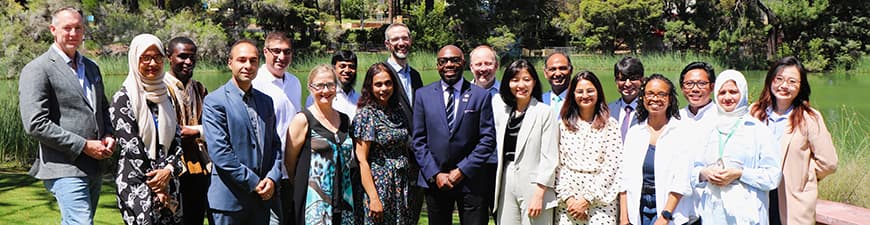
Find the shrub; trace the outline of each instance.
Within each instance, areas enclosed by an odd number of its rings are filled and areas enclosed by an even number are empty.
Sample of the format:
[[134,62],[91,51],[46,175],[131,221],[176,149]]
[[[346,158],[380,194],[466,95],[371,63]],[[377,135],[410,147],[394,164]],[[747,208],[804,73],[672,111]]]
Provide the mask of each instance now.
[[185,36],[194,40],[198,48],[198,56],[200,60],[209,62],[220,63],[227,57],[227,52],[228,38],[223,28],[202,14],[196,14],[189,10],[182,10],[165,21],[165,25],[154,33],[167,44],[172,37]]

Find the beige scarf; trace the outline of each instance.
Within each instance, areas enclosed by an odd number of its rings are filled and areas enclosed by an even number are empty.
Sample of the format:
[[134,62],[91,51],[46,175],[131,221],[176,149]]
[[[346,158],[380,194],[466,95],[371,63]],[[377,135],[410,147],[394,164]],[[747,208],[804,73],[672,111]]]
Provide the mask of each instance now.
[[[167,88],[163,81],[163,71],[158,72],[158,77],[151,79],[146,79],[140,73],[138,67],[140,65],[139,58],[149,47],[154,46],[164,55],[161,41],[156,36],[149,34],[142,34],[135,37],[130,45],[128,54],[129,70],[128,75],[123,84],[123,86],[127,91],[129,97],[132,113],[135,117],[139,128],[139,134],[142,138],[147,150],[149,159],[157,159],[158,140],[163,147],[161,150],[165,156],[174,140],[177,128],[177,123],[176,114],[167,93]],[[157,121],[159,125],[156,128],[154,118],[146,103],[151,102],[158,106],[158,112]]]

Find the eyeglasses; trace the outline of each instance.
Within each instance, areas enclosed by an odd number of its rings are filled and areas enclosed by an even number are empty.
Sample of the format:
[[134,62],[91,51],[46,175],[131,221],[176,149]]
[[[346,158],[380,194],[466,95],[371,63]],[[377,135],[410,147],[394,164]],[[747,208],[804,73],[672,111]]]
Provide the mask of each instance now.
[[268,48],[266,49],[274,55],[277,55],[282,53],[285,55],[292,55],[293,51],[291,48],[287,48],[283,49],[279,48]]
[[695,87],[697,87],[700,89],[705,89],[709,87],[710,82],[706,81],[684,81],[682,84],[683,89],[691,89]]
[[636,81],[640,81],[644,78],[641,76],[619,76],[621,77],[617,77],[616,80],[618,82],[627,82]]
[[458,64],[462,63],[462,58],[457,56],[458,57],[440,57],[436,60],[438,60],[438,64],[443,65],[449,62],[456,64]]
[[315,83],[309,84],[309,87],[315,90],[316,91],[320,91],[326,89],[332,90],[336,89],[336,83],[334,82],[327,82],[323,83]]
[[647,99],[665,99],[668,97],[668,93],[662,92],[656,93],[648,92],[644,94],[644,98]]
[[163,61],[163,56],[161,55],[143,55],[139,57],[139,62],[145,64],[149,63],[153,61],[156,63],[162,63]]
[[569,66],[560,66],[556,67],[548,67],[545,69],[549,72],[564,71],[570,70],[572,68]]
[[196,54],[181,53],[183,54],[180,54],[176,55],[176,57],[182,60],[193,59],[195,59]]
[[785,77],[781,76],[776,76],[773,81],[773,84],[777,86],[781,85],[784,83],[785,83],[790,87],[797,87],[799,84],[801,82],[796,79],[791,78],[787,79]]

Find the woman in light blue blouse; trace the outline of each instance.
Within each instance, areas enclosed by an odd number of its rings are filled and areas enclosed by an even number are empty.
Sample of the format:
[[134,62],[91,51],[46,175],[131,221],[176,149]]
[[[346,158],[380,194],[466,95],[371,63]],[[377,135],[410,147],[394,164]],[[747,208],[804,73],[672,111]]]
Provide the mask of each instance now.
[[691,175],[692,184],[699,189],[698,211],[705,224],[768,224],[768,191],[777,187],[780,180],[780,171],[779,148],[768,128],[755,118],[748,114],[747,86],[745,78],[740,72],[733,70],[726,70],[717,77],[714,90],[714,94],[718,109],[718,120],[715,128],[711,130],[703,145],[703,150],[695,159]]

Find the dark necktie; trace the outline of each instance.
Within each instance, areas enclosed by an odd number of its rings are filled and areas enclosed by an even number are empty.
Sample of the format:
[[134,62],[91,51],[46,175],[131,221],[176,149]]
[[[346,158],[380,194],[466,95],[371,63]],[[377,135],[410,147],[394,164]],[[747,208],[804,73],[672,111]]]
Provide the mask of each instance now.
[[455,90],[453,86],[449,86],[446,90],[448,92],[448,96],[446,105],[445,110],[446,108],[446,117],[447,119],[448,127],[452,132],[452,130],[454,126],[454,91]]

